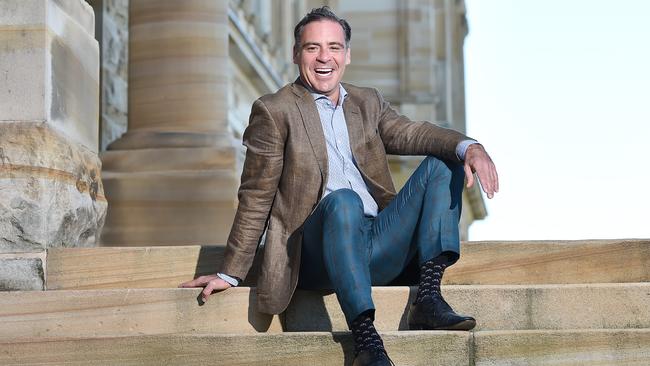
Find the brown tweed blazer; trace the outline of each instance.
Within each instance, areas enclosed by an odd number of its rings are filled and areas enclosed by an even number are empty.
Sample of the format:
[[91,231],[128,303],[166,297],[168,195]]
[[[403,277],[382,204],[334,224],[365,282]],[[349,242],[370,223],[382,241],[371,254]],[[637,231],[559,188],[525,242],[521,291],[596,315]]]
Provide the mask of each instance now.
[[[261,238],[266,228],[263,262],[257,284],[258,311],[277,315],[285,310],[297,285],[301,254],[302,224],[319,203],[328,175],[328,165],[325,139],[316,105],[310,92],[297,80],[273,94],[264,96],[254,102],[248,126],[242,139],[247,149],[238,196],[239,204],[228,240],[221,272],[244,279],[249,271]],[[395,195],[386,154],[411,155],[432,155],[451,161],[458,161],[455,151],[457,144],[468,137],[455,131],[438,127],[428,122],[414,122],[396,113],[375,89],[358,87],[343,83],[348,95],[343,104],[353,155],[360,171],[380,209],[385,208]]]

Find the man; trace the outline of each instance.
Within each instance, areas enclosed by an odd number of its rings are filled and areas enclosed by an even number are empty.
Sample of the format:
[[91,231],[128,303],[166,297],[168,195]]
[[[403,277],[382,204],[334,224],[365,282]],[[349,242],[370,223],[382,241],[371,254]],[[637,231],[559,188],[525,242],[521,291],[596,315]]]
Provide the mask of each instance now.
[[[253,104],[250,120],[243,139],[247,150],[239,193],[239,205],[227,244],[223,266],[217,275],[203,276],[180,286],[187,287],[205,287],[202,294],[205,301],[213,291],[221,291],[238,284],[246,276],[265,229],[264,258],[257,286],[258,311],[277,314],[285,310],[295,289],[334,289],[355,341],[355,365],[380,365],[391,364],[374,326],[374,306],[371,296],[371,285],[387,285],[402,272],[414,257],[420,268],[420,280],[415,302],[409,307],[408,322],[411,329],[446,329],[469,330],[476,324],[473,318],[456,314],[440,294],[440,284],[445,268],[459,259],[458,227],[465,174],[470,188],[474,181],[472,171],[476,173],[489,199],[498,191],[498,179],[494,165],[482,146],[462,134],[424,122],[414,122],[396,113],[376,90],[341,83],[346,65],[350,63],[350,26],[327,7],[312,10],[295,27],[294,63],[298,65],[300,77],[274,94],[263,96]],[[386,158],[386,154],[428,155],[397,196],[393,186]]]

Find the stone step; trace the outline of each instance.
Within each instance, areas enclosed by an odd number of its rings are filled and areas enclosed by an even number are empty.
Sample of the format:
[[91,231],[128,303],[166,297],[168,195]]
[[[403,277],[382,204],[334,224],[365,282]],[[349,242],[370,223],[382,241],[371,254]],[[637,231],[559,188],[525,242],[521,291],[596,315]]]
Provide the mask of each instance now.
[[461,259],[445,273],[446,283],[453,284],[552,284],[599,283],[650,282],[650,240],[627,239],[629,240],[588,240],[566,241],[518,241],[468,242],[461,246]]
[[[591,240],[587,241],[532,241],[510,242],[463,242],[461,260],[446,272],[444,280],[448,284],[553,284],[650,282],[650,240]],[[223,254],[222,246],[179,246],[175,247],[137,247],[61,248],[48,250],[47,261],[47,289],[136,288],[176,287],[179,283],[199,275],[212,273],[219,268]],[[254,284],[258,266],[254,265],[247,279],[247,284]]]
[[[214,274],[221,264],[225,247],[217,246],[177,246],[168,247],[108,247],[86,248],[57,248],[48,250],[46,264],[46,286],[47,290],[72,289],[168,288],[169,288],[202,275]],[[255,284],[257,265],[255,263],[244,285]]]
[[200,292],[195,289],[144,289],[33,291],[0,292],[0,341],[5,341],[34,338],[45,339],[72,337],[90,337],[99,336],[108,337],[129,335],[191,333],[253,333],[261,331],[274,332],[283,332],[279,317],[258,313],[248,305],[255,304],[255,292],[248,288],[236,288],[221,295],[213,295],[203,306],[199,306],[197,296]]
[[[15,339],[106,336],[156,334],[201,333],[243,333],[295,331],[347,331],[345,320],[334,295],[322,295],[317,292],[297,291],[292,303],[282,317],[262,314],[255,311],[255,290],[243,287],[229,290],[221,294],[214,294],[205,305],[199,306],[197,298],[199,289],[137,289],[0,292],[0,341]],[[650,283],[634,284],[544,285],[531,286],[511,285],[444,286],[445,297],[460,312],[473,315],[477,320],[477,330],[587,329],[650,328]],[[377,311],[376,326],[381,331],[406,330],[407,305],[414,294],[413,287],[376,287],[373,291]]]
[[[474,316],[477,320],[476,330],[582,329],[645,328],[650,328],[650,283],[629,284],[530,285],[475,285],[461,286],[455,285],[443,286],[443,295],[457,312]],[[348,329],[335,294],[311,291],[297,291],[288,309],[284,314],[285,327],[286,331],[344,331]],[[373,297],[376,308],[375,326],[380,330],[407,330],[408,305],[415,299],[416,287],[373,287]]]
[[518,366],[525,365],[552,365],[556,366],[577,365],[648,365],[650,361],[650,329],[608,329],[606,330],[544,330],[522,331],[482,331],[474,333],[472,343],[473,365],[477,366],[508,365]]
[[[206,364],[229,365],[349,365],[354,357],[349,333],[306,332],[295,333],[243,335],[229,334],[177,334],[100,337],[81,337],[46,340],[39,338],[0,341],[0,365],[60,365],[202,365]],[[383,339],[390,356],[397,365],[588,365],[647,365],[650,358],[650,329],[613,329],[609,330],[555,330],[454,332],[428,331],[382,332]]]
[[[353,344],[349,333],[331,333],[311,332],[305,333],[263,334],[253,335],[214,335],[210,334],[96,337],[81,337],[44,341],[39,338],[25,340],[0,342],[0,365],[36,364],[41,365],[179,365],[267,365],[290,366],[351,364],[353,356]],[[471,334],[467,332],[391,332],[383,334],[384,343],[391,357],[397,365],[468,365]]]

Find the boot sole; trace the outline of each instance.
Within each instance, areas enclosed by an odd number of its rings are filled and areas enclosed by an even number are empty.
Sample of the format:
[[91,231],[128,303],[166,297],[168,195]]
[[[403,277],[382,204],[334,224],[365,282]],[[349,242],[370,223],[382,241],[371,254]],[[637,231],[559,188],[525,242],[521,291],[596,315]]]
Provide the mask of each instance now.
[[465,320],[458,323],[445,326],[435,327],[430,327],[425,324],[409,324],[409,329],[412,330],[453,330],[468,331],[473,329],[476,325],[476,320]]

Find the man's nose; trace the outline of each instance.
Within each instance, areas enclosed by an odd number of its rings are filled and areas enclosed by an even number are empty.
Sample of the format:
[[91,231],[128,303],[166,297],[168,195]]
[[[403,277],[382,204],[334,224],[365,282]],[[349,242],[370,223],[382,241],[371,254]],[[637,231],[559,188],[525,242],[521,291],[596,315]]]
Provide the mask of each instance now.
[[331,54],[327,48],[324,48],[320,50],[317,56],[317,61],[325,63],[326,62],[330,60],[331,56]]

